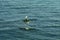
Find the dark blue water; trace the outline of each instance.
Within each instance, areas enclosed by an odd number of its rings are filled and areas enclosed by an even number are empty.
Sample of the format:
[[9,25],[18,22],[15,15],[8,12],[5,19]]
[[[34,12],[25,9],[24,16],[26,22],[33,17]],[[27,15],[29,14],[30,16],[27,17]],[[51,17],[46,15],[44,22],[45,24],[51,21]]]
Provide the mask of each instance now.
[[[60,40],[60,0],[0,0],[0,40]],[[22,21],[25,17],[26,16],[30,17],[28,18],[32,20],[31,21],[28,25],[24,25],[26,24]],[[26,27],[29,26],[33,28],[35,30],[26,30],[18,29],[22,27],[22,28]]]

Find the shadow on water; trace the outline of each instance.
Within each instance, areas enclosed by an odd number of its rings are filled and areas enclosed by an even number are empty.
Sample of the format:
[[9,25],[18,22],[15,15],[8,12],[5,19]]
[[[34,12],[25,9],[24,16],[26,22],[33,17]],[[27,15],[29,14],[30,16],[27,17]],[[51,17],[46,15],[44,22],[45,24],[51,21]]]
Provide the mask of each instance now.
[[13,8],[9,8],[12,9],[30,9],[30,7],[11,7]]
[[1,19],[0,18],[0,22],[5,20]]

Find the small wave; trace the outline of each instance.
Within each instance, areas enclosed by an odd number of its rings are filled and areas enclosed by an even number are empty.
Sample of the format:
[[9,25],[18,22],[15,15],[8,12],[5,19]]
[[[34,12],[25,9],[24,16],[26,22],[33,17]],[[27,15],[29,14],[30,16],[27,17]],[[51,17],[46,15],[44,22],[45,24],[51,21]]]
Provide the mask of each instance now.
[[0,21],[4,21],[4,19],[0,19]]
[[12,9],[30,9],[30,7],[11,7],[13,8],[9,8]]
[[0,28],[0,30],[7,30],[18,29],[15,27],[7,27],[3,28]]

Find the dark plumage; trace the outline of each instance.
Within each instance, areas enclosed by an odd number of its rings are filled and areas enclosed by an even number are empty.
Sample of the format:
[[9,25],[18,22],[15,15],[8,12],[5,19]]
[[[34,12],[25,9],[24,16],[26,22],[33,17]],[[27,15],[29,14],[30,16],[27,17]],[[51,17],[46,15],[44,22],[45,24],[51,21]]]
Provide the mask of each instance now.
[[31,20],[28,19],[26,19],[22,21],[26,22],[29,22]]
[[24,22],[27,24],[29,24],[30,20],[29,21],[28,17],[27,15],[23,21]]

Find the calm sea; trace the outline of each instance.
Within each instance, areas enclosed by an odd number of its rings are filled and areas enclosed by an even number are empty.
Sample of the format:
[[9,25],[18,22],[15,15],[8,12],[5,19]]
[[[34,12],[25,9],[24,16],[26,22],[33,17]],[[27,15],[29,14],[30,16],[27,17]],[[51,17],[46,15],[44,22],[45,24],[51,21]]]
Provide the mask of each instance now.
[[[0,40],[60,40],[60,0],[0,0]],[[25,24],[22,20],[26,17],[24,16],[29,16],[27,17],[31,20],[29,24]],[[34,29],[32,30],[24,30],[24,27],[30,27]],[[23,27],[22,28],[22,29],[19,28]]]

